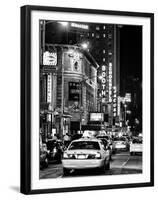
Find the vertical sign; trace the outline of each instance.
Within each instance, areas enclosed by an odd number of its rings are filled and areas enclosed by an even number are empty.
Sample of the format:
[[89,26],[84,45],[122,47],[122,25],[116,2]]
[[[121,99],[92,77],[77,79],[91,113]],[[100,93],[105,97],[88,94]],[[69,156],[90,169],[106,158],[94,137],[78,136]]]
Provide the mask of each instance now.
[[108,80],[109,92],[108,90],[109,96],[109,103],[112,103],[112,64],[110,61],[109,65],[109,69]]
[[113,117],[116,117],[117,113],[117,90],[115,85],[113,88]]
[[117,115],[120,116],[120,107],[121,99],[119,95],[118,97],[117,106],[118,104],[117,109]]
[[102,86],[101,90],[102,104],[105,104],[106,102],[106,77],[107,79],[106,67],[104,64],[102,67]]
[[49,73],[48,75],[47,82],[47,102],[50,103],[51,103],[52,99],[52,77]]

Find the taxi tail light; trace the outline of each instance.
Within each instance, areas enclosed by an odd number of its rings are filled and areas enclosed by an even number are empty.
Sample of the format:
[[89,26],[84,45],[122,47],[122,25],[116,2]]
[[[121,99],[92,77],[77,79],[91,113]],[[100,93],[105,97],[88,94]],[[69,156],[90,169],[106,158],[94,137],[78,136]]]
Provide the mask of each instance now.
[[96,154],[90,154],[88,155],[88,159],[101,159],[101,155],[98,151]]
[[68,154],[65,152],[63,154],[63,158],[65,159],[69,158]]
[[63,158],[64,159],[76,159],[74,154],[68,154],[65,152],[64,151]]

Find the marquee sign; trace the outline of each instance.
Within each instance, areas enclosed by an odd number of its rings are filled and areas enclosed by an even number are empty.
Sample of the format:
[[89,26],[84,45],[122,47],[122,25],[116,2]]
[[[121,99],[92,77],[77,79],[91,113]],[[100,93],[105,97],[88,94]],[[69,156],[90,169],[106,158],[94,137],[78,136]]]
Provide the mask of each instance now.
[[43,54],[43,65],[52,66],[56,66],[57,64],[57,54],[54,50],[54,52],[45,51]]
[[82,29],[87,30],[89,29],[89,26],[85,24],[73,23],[75,22],[71,23],[71,27]]
[[90,121],[104,121],[104,114],[102,113],[90,113]]

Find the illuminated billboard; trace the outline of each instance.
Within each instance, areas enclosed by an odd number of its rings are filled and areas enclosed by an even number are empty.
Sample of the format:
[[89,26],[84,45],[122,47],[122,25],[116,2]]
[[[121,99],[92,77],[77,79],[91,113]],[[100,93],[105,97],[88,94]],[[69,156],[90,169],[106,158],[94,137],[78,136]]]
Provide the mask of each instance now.
[[45,51],[43,54],[43,65],[50,66],[56,66],[57,64],[57,54],[58,53],[54,52]]
[[104,121],[104,113],[90,113],[90,121]]

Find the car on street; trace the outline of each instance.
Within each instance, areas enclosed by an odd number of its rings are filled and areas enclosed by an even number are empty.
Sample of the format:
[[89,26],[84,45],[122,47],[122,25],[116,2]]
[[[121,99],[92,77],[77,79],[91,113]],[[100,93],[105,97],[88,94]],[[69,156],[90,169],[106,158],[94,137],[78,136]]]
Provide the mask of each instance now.
[[112,151],[113,153],[112,146],[112,142],[109,140],[108,140],[106,136],[102,136],[98,135],[97,137],[96,135],[96,138],[101,140],[103,143],[106,149],[109,149],[110,156],[110,160],[112,160]]
[[101,172],[105,173],[106,170],[109,170],[110,166],[110,153],[109,149],[106,148],[103,143],[100,139],[92,138],[80,138],[82,139],[74,140],[72,141],[66,150],[63,154],[62,164],[63,166],[63,174],[66,175],[70,172],[71,169],[81,169],[98,168]]
[[40,144],[40,169],[42,169],[48,167],[48,162],[49,164],[48,157],[48,153],[47,149],[46,144]]
[[49,160],[50,161],[54,161],[58,163],[61,163],[61,161],[63,153],[63,145],[61,141],[57,140],[48,140],[47,143],[47,148],[49,152],[48,156]]
[[129,144],[126,138],[124,137],[115,137],[113,140],[113,153],[116,153],[118,151],[125,151],[129,150]]
[[137,153],[142,153],[143,146],[142,141],[142,139],[138,138],[133,138],[130,143],[130,149],[129,147],[130,151],[130,154],[131,156]]

